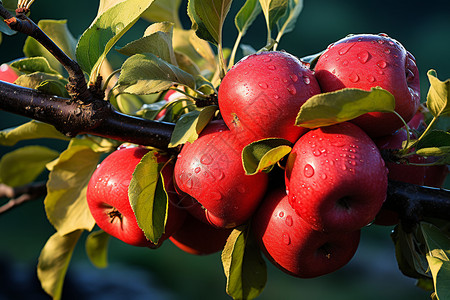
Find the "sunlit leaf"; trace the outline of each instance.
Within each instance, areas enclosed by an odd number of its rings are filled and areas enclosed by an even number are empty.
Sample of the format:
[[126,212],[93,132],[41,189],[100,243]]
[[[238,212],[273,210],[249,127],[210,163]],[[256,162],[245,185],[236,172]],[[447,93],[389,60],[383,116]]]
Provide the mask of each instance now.
[[37,121],[33,120],[17,127],[6,129],[0,132],[0,145],[9,146],[14,146],[17,142],[25,140],[37,139],[46,138],[64,140],[70,140],[70,138],[64,135],[60,131],[56,130],[54,126],[44,123]]
[[280,160],[288,154],[289,154],[292,149],[292,145],[289,141],[282,139],[274,138],[270,138],[250,143],[250,144],[245,147],[242,152],[242,157],[244,169],[247,175],[253,175],[266,169],[274,165]]
[[136,54],[129,58],[124,62],[118,82],[122,92],[141,95],[154,93],[166,90],[175,83],[188,86],[193,89],[195,88],[195,81],[191,74],[185,72],[177,67],[168,63],[152,54],[148,53],[146,54]]
[[292,31],[295,27],[295,25],[300,14],[303,8],[303,0],[288,0],[288,7],[285,14],[279,19],[277,23],[278,31],[278,35],[276,40],[279,42],[282,36],[283,35]]
[[107,259],[108,249],[108,244],[110,235],[102,230],[98,230],[89,234],[86,240],[85,245],[86,252],[88,257],[92,264],[98,268],[103,268],[107,267],[108,263]]
[[278,21],[285,13],[288,7],[288,0],[259,0],[260,3],[266,20],[267,25],[270,30],[274,28],[274,27]]
[[427,74],[430,82],[430,88],[428,92],[427,99],[427,107],[430,111],[435,117],[440,116],[450,116],[450,78],[444,82],[440,81],[437,77],[437,74],[435,70],[429,70]]
[[0,162],[0,182],[10,186],[15,187],[27,184],[35,180],[44,170],[47,163],[58,157],[59,153],[56,151],[43,146],[26,146],[8,153],[2,156]]
[[96,168],[101,154],[94,152],[90,147],[77,145],[73,147],[69,145],[68,149],[63,152],[60,156],[49,175],[49,179],[47,183],[47,195],[44,201],[46,211],[48,219],[61,235],[67,234],[76,230],[81,229],[92,230],[95,222],[89,210],[86,199],[86,193],[87,185],[92,174]]
[[155,244],[157,244],[164,231],[167,218],[168,200],[164,187],[160,172],[162,165],[157,162],[157,157],[154,152],[149,152],[142,157],[140,162],[136,167],[131,181],[129,186],[128,193],[131,206],[136,216],[139,227],[143,230],[146,237]]
[[241,34],[241,35],[245,35],[245,34],[247,30],[262,11],[261,6],[258,0],[247,0],[245,3],[236,15],[235,19],[235,23],[236,27]]
[[377,87],[370,90],[372,91],[366,91],[358,89],[345,89],[334,92],[324,93],[313,96],[306,101],[301,107],[296,120],[296,125],[308,128],[313,128],[330,125],[350,120],[368,112],[393,112],[395,108],[395,100],[393,95],[385,90]]
[[166,21],[174,23],[177,28],[182,28],[181,22],[179,18],[179,8],[182,0],[155,0],[148,10],[146,10],[142,16],[143,18],[152,22],[161,22]]
[[55,300],[61,299],[64,280],[73,252],[74,248],[83,230],[78,230],[66,235],[63,235],[56,233],[50,237],[41,251],[37,268],[37,275],[41,283],[42,288]]
[[98,71],[101,64],[110,50],[114,45],[135,23],[146,9],[152,4],[154,0],[126,0],[115,5],[109,8],[96,18],[87,30],[83,34],[79,40],[76,50],[76,57],[83,70],[95,76]]
[[179,52],[175,52],[175,57],[179,68],[188,73],[194,76],[196,76],[200,74],[200,70],[196,63],[188,56],[186,54]]
[[60,80],[63,78],[61,76],[40,72],[36,72],[34,73],[22,75],[17,78],[15,82],[15,84],[25,87],[34,89],[38,89],[38,88],[44,81],[48,81],[52,80],[55,81]]
[[195,110],[185,114],[180,118],[176,125],[172,134],[170,144],[169,142],[169,147],[175,147],[182,144],[188,142],[192,143],[198,138],[199,134],[210,121],[216,112],[218,107],[213,105],[205,107],[200,110]]
[[234,299],[253,299],[259,296],[265,286],[267,279],[267,273],[265,261],[263,259],[259,248],[252,235],[248,233],[248,228],[244,226],[240,226],[232,231],[229,237],[222,253],[222,262],[226,279],[227,277],[226,292]]
[[[70,58],[75,59],[75,52],[76,40],[69,31],[66,20],[40,20],[37,25],[57,44]],[[24,54],[28,57],[42,56],[46,58],[50,64],[51,67],[56,70],[60,73],[62,73],[63,69],[62,65],[58,61],[52,54],[39,43],[35,39],[28,37],[23,48]]]
[[11,66],[22,72],[30,74],[30,73],[39,72],[58,75],[59,73],[54,69],[53,69],[48,61],[45,57],[31,57],[29,58],[25,58],[17,60],[11,63]]

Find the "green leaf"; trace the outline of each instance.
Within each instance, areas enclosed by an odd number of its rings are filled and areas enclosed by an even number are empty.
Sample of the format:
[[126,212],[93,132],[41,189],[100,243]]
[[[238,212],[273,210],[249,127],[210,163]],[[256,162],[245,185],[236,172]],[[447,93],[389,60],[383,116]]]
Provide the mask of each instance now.
[[178,67],[184,71],[194,76],[198,76],[200,74],[200,70],[196,63],[188,56],[186,54],[179,52],[175,52],[175,56],[177,63]]
[[108,244],[110,235],[102,230],[98,230],[89,234],[86,240],[85,245],[86,252],[88,257],[92,264],[98,268],[106,268],[108,264],[107,257]]
[[15,82],[15,84],[25,87],[33,89],[37,89],[44,81],[53,80],[59,80],[63,78],[59,75],[55,75],[46,73],[38,72],[22,75],[17,78]]
[[[2,3],[4,4],[2,4],[14,17],[15,13],[15,9],[17,8],[17,0],[3,0]],[[6,26],[6,22],[0,22],[0,32],[5,34],[8,35],[13,35],[18,32],[12,30],[7,24]],[[0,20],[4,21],[4,18],[1,18]],[[0,43],[2,38],[0,36]]]
[[243,166],[245,171],[247,175],[253,175],[259,172],[261,172],[273,166],[284,157],[289,154],[292,149],[292,143],[286,140],[277,138],[269,138],[250,143],[249,145],[245,146],[242,152],[242,156]]
[[348,88],[337,91],[315,95],[308,99],[301,107],[297,117],[296,124],[307,128],[315,128],[334,124],[350,120],[368,112],[393,112],[395,108],[395,100],[393,95],[385,90],[378,87],[370,89],[372,91],[366,91],[359,89],[352,89]]
[[115,151],[122,143],[116,140],[109,139],[95,136],[87,135],[82,135],[72,139],[71,142],[71,146],[86,146],[91,148],[94,152],[101,153],[107,153]]
[[257,298],[264,288],[267,280],[267,273],[265,261],[263,259],[259,248],[256,242],[249,232],[248,227],[240,226],[232,231],[229,237],[222,253],[222,262],[225,275],[227,278],[226,292],[234,299],[245,299],[247,300]]
[[125,93],[142,95],[145,94],[150,94],[166,90],[175,83],[187,86],[193,89],[195,88],[195,81],[192,75],[183,71],[177,67],[170,64],[152,54],[148,53],[146,54],[137,54],[132,56],[125,61],[122,67],[122,71],[118,81],[121,92]]
[[0,162],[0,182],[13,187],[24,185],[34,181],[44,170],[47,163],[58,157],[59,153],[49,148],[42,146],[26,146],[8,153],[2,156]]
[[50,237],[41,251],[37,268],[37,275],[41,283],[42,288],[55,300],[61,299],[64,280],[72,255],[74,249],[80,237],[82,230],[77,230],[67,235],[63,235],[56,233]]
[[[75,53],[76,39],[72,35],[68,29],[66,20],[42,20],[38,22],[38,26],[57,44],[70,58],[75,59]],[[25,42],[24,49],[23,47],[24,54],[28,57],[45,57],[48,61],[51,67],[56,70],[60,73],[62,73],[63,69],[62,65],[58,61],[52,54],[39,43],[35,39],[28,37]]]
[[423,156],[441,156],[450,154],[450,133],[444,131],[438,130],[432,130],[421,139],[419,141],[416,146],[416,153]]
[[129,187],[128,193],[131,206],[136,216],[137,222],[139,226],[143,231],[148,240],[157,244],[164,231],[167,218],[168,204],[168,198],[164,188],[162,177],[160,173],[161,165],[157,161],[157,152],[149,152],[142,157],[140,162],[136,167],[131,181]]
[[288,0],[259,0],[260,3],[265,17],[268,30],[272,30],[275,25],[281,17],[285,14],[288,7]]
[[25,58],[17,60],[11,63],[11,66],[15,68],[21,72],[29,74],[31,73],[38,72],[59,75],[58,71],[52,68],[47,58],[36,56],[38,57]]
[[109,8],[98,16],[80,38],[77,45],[76,52],[76,57],[83,70],[91,74],[90,79],[95,79],[101,65],[107,54],[118,40],[134,25],[144,11],[152,4],[154,0],[127,0],[117,4]]
[[421,222],[420,226],[428,248],[427,258],[433,278],[436,294],[439,299],[449,299],[450,295],[450,259],[449,261],[450,253],[450,238],[446,235],[438,228],[432,224]]
[[197,139],[199,134],[210,121],[213,117],[217,111],[218,107],[214,105],[203,108],[199,110],[195,110],[185,114],[180,118],[176,124],[169,143],[169,147],[176,147],[187,142],[193,143]]
[[258,0],[247,0],[245,3],[236,15],[235,19],[235,23],[236,27],[241,34],[243,36],[254,21],[257,17],[262,11],[261,6]]
[[33,120],[17,127],[6,129],[0,132],[0,145],[8,146],[12,146],[21,141],[26,140],[46,138],[64,140],[70,140],[70,138],[64,135],[60,132],[54,128],[54,126],[44,123],[37,121]]
[[284,34],[288,33],[294,30],[298,17],[300,14],[303,8],[303,0],[289,0],[288,7],[284,16],[278,20],[277,24],[278,30],[278,34],[276,39],[277,43],[279,43],[281,38]]
[[427,99],[427,107],[430,111],[435,117],[441,116],[450,116],[450,103],[449,99],[450,95],[450,78],[444,82],[440,81],[437,77],[437,74],[435,70],[429,70],[427,74],[430,82],[430,88],[428,92]]
[[89,210],[86,199],[86,193],[87,185],[92,174],[96,168],[100,157],[100,153],[96,153],[88,146],[75,145],[75,146],[70,145],[60,156],[58,160],[51,170],[47,184],[47,195],[44,201],[46,213],[50,222],[62,236],[79,229],[92,230],[95,222]]
[[142,16],[145,19],[152,22],[161,22],[166,21],[174,23],[177,28],[182,28],[181,22],[179,18],[179,11],[181,0],[155,0],[148,10],[146,10]]
[[174,65],[177,64],[175,56],[172,45],[173,24],[168,22],[164,22],[160,23],[155,23],[149,26],[145,32],[144,37],[137,40],[129,43],[123,47],[116,50],[124,55],[131,56],[135,54],[151,53],[160,58]]

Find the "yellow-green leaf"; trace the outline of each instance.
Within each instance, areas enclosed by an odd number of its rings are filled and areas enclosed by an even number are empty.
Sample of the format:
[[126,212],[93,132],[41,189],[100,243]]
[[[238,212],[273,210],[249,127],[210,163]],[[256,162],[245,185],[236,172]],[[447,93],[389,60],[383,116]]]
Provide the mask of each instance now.
[[70,138],[66,136],[57,130],[56,130],[54,126],[44,123],[37,121],[33,120],[17,127],[6,129],[0,132],[0,145],[9,146],[14,146],[17,142],[25,140],[45,138],[65,140],[70,140]]
[[179,8],[182,0],[155,0],[148,10],[146,10],[142,16],[143,18],[152,22],[157,22],[168,21],[174,23],[177,28],[182,28],[181,22],[179,18]]
[[376,86],[369,91],[352,88],[348,88],[337,91],[315,95],[308,99],[301,107],[297,117],[296,125],[308,128],[314,128],[331,125],[342,122],[347,121],[369,112],[393,112],[395,109],[395,99],[393,95],[387,91]]
[[47,195],[44,201],[46,213],[49,220],[60,234],[64,235],[79,229],[92,230],[95,222],[89,210],[86,199],[86,191],[88,182],[98,163],[100,157],[100,153],[95,153],[90,147],[77,145],[78,146],[69,146],[60,156],[57,162],[50,173],[47,185]]
[[86,252],[91,263],[98,268],[106,268],[108,264],[107,258],[108,250],[108,244],[110,235],[102,230],[98,230],[89,234],[86,240],[85,245]]
[[62,235],[56,233],[50,237],[41,251],[37,268],[37,274],[43,289],[55,300],[61,299],[64,280],[72,255],[75,246],[83,230],[78,230],[66,235]]
[[435,70],[429,70],[427,74],[428,78],[430,82],[430,86],[427,97],[427,107],[433,115],[433,116],[437,117],[443,115],[450,116],[450,79],[443,82],[437,78],[437,74]]
[[289,154],[292,149],[292,144],[288,141],[283,139],[273,138],[268,138],[270,139],[265,139],[251,143],[245,147],[242,152],[242,156],[243,166],[245,171],[247,175],[253,175],[271,167],[279,161],[288,154]]

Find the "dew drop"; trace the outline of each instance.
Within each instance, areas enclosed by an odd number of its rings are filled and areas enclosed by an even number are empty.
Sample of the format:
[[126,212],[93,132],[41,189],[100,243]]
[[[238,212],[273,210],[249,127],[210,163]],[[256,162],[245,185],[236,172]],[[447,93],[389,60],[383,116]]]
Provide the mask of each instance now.
[[297,82],[298,80],[298,76],[294,74],[291,74],[290,77],[293,82]]
[[364,50],[359,53],[358,53],[357,57],[359,61],[363,64],[364,64],[369,60],[370,56],[369,52]]
[[266,57],[262,60],[265,62],[270,62],[271,60],[271,58],[270,57]]
[[222,198],[223,197],[221,193],[217,191],[212,191],[208,194],[210,195],[210,200],[215,201],[220,201]]
[[282,211],[280,212],[279,213],[279,217],[282,218],[284,217],[284,212]]
[[355,72],[352,72],[349,76],[349,80],[354,83],[358,82],[360,78],[359,77]]
[[367,77],[367,81],[371,82],[372,83],[376,81],[375,77],[371,75],[368,75]]
[[321,155],[322,153],[320,150],[316,149],[313,150],[313,155],[317,157]]
[[295,87],[293,85],[289,85],[287,88],[288,92],[293,95],[296,95],[297,91]]
[[378,74],[383,75],[384,75],[384,71],[380,70],[378,70]]
[[386,54],[390,54],[391,50],[389,48],[385,48],[387,49],[384,49],[384,51]]
[[348,65],[348,61],[346,60],[345,59],[342,63],[343,66],[347,66]]
[[381,40],[376,41],[380,44],[384,44],[384,42],[385,41]]
[[344,164],[341,168],[343,171],[347,170],[347,168]]
[[292,226],[293,224],[293,220],[292,215],[291,217],[290,215],[286,217],[285,222],[287,226]]
[[308,85],[309,83],[310,85],[310,81],[311,82],[309,77],[307,76],[303,76],[303,82]]
[[225,176],[224,172],[222,170],[218,169],[214,170],[213,173],[214,177],[218,180],[222,180]]
[[270,70],[276,70],[276,67],[273,65],[269,65],[267,68]]
[[338,53],[340,54],[338,55],[345,55],[355,44],[353,43],[351,44],[345,45],[340,49]]
[[322,180],[323,180],[327,179],[327,175],[325,173],[321,175]]
[[242,185],[237,188],[238,192],[242,194],[246,193],[247,190],[245,186]]
[[196,167],[194,171],[194,172],[198,174],[199,172],[200,174],[201,168],[200,167]]
[[263,89],[267,89],[268,88],[268,84],[266,83],[259,83],[258,85]]
[[378,67],[382,69],[386,68],[387,67],[387,63],[384,61],[378,61],[377,64]]
[[200,162],[205,165],[209,165],[213,162],[213,158],[209,154],[205,154],[201,157]]
[[308,178],[312,177],[314,174],[314,169],[310,164],[306,164],[306,165],[304,169],[304,175]]
[[291,241],[289,234],[285,233],[284,235],[283,233],[282,239],[284,244],[288,245],[292,242]]

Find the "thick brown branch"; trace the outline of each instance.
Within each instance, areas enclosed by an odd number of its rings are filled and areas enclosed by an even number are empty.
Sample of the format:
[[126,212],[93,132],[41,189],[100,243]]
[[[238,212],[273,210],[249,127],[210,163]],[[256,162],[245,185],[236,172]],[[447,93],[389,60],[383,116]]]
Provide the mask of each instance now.
[[91,103],[87,104],[71,101],[70,99],[47,95],[35,90],[0,81],[0,109],[13,113],[50,124],[63,133],[71,137],[81,134],[90,134],[115,139],[121,141],[145,145],[167,150],[168,145],[175,125],[171,123],[152,121],[123,114],[117,111],[106,101],[98,99],[94,99]]

